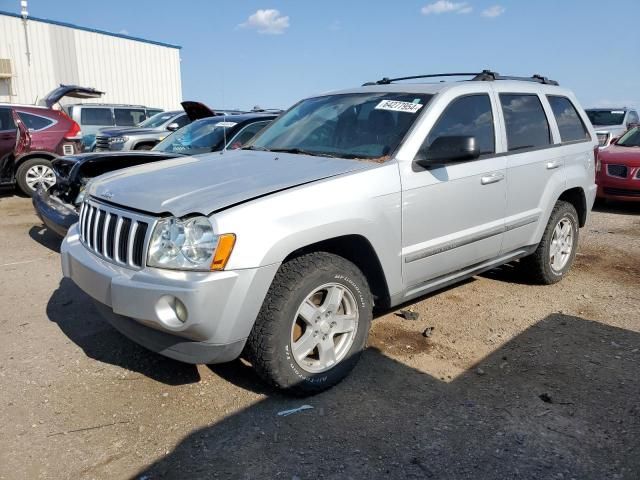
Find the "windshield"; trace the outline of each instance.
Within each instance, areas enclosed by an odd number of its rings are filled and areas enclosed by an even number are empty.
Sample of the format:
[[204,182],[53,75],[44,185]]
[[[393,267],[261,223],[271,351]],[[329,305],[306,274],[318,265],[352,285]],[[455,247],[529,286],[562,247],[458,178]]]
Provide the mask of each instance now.
[[630,130],[621,137],[616,143],[616,145],[626,147],[640,147],[640,128],[637,127]]
[[234,127],[236,123],[227,121],[223,121],[225,117],[215,117],[195,121],[179,130],[168,136],[152,149],[155,151],[159,151],[167,153],[177,153],[185,155],[193,155],[210,152],[222,149],[224,144],[225,136],[229,134],[229,129]]
[[384,160],[393,153],[433,95],[406,93],[390,93],[377,93],[339,94],[308,99],[299,103],[279,118],[249,145],[247,149],[265,150],[347,158],[355,158]]
[[595,126],[609,126],[622,125],[624,121],[625,115],[625,110],[599,110],[586,110],[587,115],[591,122]]
[[155,115],[145,120],[138,125],[139,127],[148,128],[156,128],[162,125],[176,115],[175,113],[162,112]]

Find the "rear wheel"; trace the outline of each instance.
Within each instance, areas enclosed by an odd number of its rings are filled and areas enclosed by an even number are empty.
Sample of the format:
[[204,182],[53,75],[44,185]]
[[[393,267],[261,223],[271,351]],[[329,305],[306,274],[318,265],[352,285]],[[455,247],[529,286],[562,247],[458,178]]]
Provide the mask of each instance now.
[[29,196],[32,196],[40,185],[45,189],[48,189],[56,183],[56,178],[49,160],[42,158],[32,158],[22,163],[18,168],[16,174],[16,179],[18,186],[23,193]]
[[303,395],[318,393],[340,382],[355,366],[365,345],[372,317],[372,299],[368,285],[362,273],[355,265],[343,258],[329,253],[319,252],[298,257],[283,264],[274,279],[249,338],[245,352],[257,372],[266,382],[294,394]]
[[540,243],[533,254],[521,260],[522,265],[526,272],[537,282],[543,284],[551,284],[560,281],[566,274],[571,267],[575,258],[578,244],[579,226],[578,215],[573,205],[564,201],[558,201],[553,210]]

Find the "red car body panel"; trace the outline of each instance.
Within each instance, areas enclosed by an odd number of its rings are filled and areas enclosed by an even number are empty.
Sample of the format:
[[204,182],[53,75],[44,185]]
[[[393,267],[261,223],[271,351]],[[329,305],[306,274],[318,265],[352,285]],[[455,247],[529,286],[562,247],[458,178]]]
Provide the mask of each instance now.
[[640,147],[626,147],[613,144],[607,148],[601,149],[598,153],[598,158],[600,165],[600,169],[597,173],[596,178],[596,182],[598,186],[597,194],[598,198],[617,200],[640,202]]
[[[9,104],[0,104],[0,108],[11,110],[17,129],[11,132],[3,131],[0,135],[0,184],[12,184],[15,180],[15,174],[20,163],[27,158],[37,157],[52,159],[62,156],[82,152],[83,148],[81,137],[67,138],[66,136],[72,129],[77,124],[62,111],[40,107]],[[37,131],[29,130],[20,117],[20,112],[38,116],[54,121],[52,125]]]

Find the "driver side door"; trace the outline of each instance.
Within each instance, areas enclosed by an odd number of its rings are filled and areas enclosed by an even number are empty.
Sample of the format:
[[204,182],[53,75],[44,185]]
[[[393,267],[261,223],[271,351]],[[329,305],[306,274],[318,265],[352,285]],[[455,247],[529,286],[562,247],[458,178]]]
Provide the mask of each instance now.
[[502,244],[506,206],[506,158],[496,154],[498,142],[497,106],[490,92],[459,96],[450,101],[432,127],[423,142],[420,152],[425,152],[436,138],[444,136],[474,136],[480,148],[480,157],[476,159],[425,168],[414,163],[402,165],[401,171],[403,188],[402,199],[402,262],[404,283],[408,288],[407,297],[417,295],[462,270],[498,256]]
[[18,129],[14,119],[11,108],[0,107],[0,183],[8,183],[12,181],[13,160],[15,155],[15,150],[18,143]]

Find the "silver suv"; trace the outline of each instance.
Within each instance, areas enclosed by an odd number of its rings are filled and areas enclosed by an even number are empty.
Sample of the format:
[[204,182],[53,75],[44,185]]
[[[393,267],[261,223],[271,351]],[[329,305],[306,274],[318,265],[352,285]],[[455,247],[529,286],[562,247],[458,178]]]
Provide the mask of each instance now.
[[517,80],[486,71],[467,81],[418,84],[386,79],[356,88],[309,98],[294,105],[242,150],[159,162],[101,176],[90,184],[78,225],[72,227],[62,246],[63,273],[93,298],[106,319],[123,334],[153,351],[189,363],[223,363],[244,355],[267,382],[296,394],[312,394],[336,384],[354,367],[366,343],[374,307],[389,308],[516,259],[517,265],[543,285],[562,280],[574,261],[580,227],[584,226],[596,195],[594,153],[598,141],[588,119],[572,93],[539,76]]

